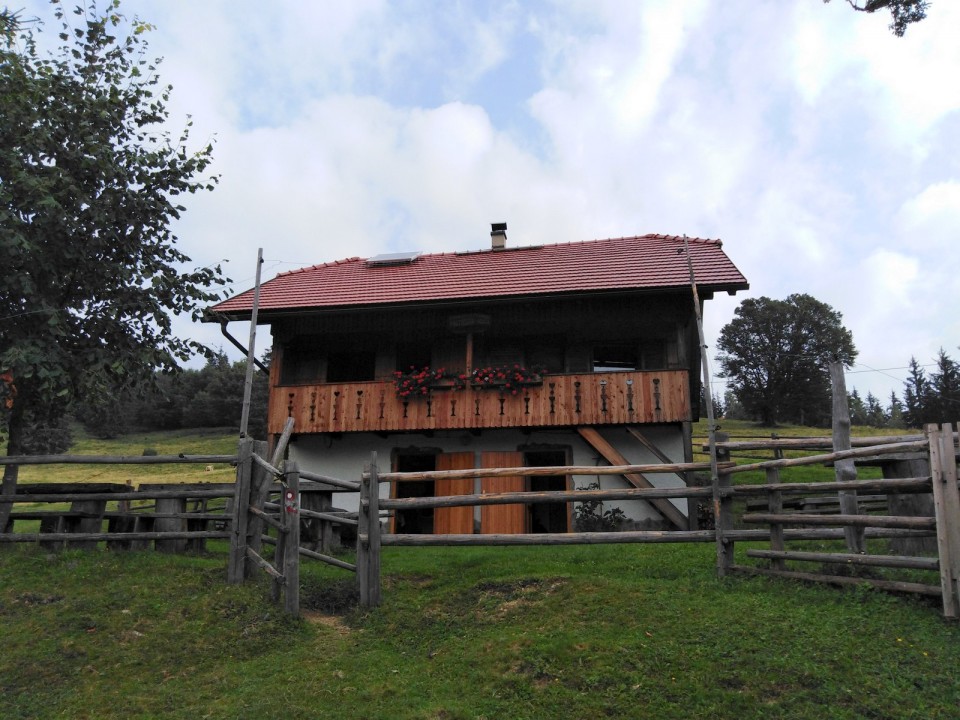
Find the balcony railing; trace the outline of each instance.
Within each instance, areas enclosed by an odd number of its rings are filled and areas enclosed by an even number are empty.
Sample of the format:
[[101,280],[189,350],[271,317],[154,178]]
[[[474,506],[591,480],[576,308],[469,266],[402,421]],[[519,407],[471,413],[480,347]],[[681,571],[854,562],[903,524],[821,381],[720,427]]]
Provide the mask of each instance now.
[[533,427],[681,422],[691,420],[688,374],[685,370],[664,371],[557,374],[543,375],[542,383],[519,388],[515,393],[492,387],[458,389],[438,387],[425,396],[412,399],[398,399],[392,381],[363,382],[286,386],[276,386],[271,389],[268,427],[271,433],[280,433],[288,417],[294,417],[296,433],[323,433]]

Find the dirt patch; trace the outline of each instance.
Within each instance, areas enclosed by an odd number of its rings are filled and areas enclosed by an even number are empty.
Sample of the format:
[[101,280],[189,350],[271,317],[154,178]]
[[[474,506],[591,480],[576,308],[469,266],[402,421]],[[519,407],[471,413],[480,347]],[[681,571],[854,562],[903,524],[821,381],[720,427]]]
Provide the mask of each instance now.
[[554,592],[565,584],[566,580],[562,578],[523,578],[510,581],[485,581],[477,584],[474,589],[477,594],[477,616],[500,618],[515,611],[525,609],[538,604],[548,595]]
[[325,614],[311,610],[301,610],[301,615],[303,619],[310,623],[323,626],[331,629],[341,635],[349,635],[350,629],[340,617]]

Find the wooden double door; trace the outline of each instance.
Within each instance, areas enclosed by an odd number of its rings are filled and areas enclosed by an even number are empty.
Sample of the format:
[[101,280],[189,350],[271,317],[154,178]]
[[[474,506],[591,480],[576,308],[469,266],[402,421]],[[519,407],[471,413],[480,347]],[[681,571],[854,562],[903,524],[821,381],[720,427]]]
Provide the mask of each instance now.
[[[570,527],[570,503],[544,503],[532,505],[525,504],[485,505],[480,506],[479,531],[485,534],[515,534],[535,532],[568,532]],[[473,452],[443,453],[420,457],[412,463],[400,455],[395,463],[396,470],[448,470],[471,469],[476,467],[487,468],[518,467],[529,465],[565,465],[561,453],[526,453],[519,451],[483,451],[478,454]],[[394,533],[473,534],[476,528],[474,506],[463,506],[420,511],[416,516],[399,510],[394,520]],[[522,476],[481,477],[479,484],[481,493],[520,492],[534,490],[561,490],[568,488],[568,479],[564,476],[529,478]],[[476,486],[475,478],[394,483],[393,496],[398,497],[467,495],[474,493]]]

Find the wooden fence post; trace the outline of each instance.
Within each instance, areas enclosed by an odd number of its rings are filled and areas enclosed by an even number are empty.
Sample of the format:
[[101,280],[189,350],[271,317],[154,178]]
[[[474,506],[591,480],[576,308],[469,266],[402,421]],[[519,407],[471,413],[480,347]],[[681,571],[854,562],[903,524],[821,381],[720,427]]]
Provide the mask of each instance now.
[[960,617],[960,496],[957,485],[956,454],[952,425],[944,424],[941,432],[934,423],[924,427],[930,446],[930,460],[941,583],[944,616],[950,618]]
[[245,575],[250,493],[250,481],[251,483],[253,441],[249,438],[244,438],[239,442],[238,453],[237,475],[232,510],[232,527],[230,552],[228,564],[228,583],[240,584],[244,581]]
[[300,556],[299,550],[300,542],[300,496],[299,473],[296,461],[286,461],[284,467],[284,484],[282,507],[285,530],[283,534],[283,566],[276,569],[283,572],[285,612],[297,616],[299,615],[299,595],[300,583],[299,578]]
[[[783,552],[785,549],[783,524],[779,522],[770,522],[770,550]],[[779,515],[783,512],[782,499],[782,493],[778,490],[773,490],[768,495],[768,512],[773,515]],[[766,468],[766,484],[777,485],[781,482],[779,468]],[[786,569],[785,559],[775,558],[770,562],[774,570],[782,571]],[[774,448],[774,459],[782,459],[784,451],[780,448]]]
[[[849,413],[849,402],[846,391],[843,364],[837,360],[829,364],[832,389],[832,409],[833,451],[837,452],[851,449],[851,425]],[[864,553],[865,549],[864,528],[848,526],[843,529],[848,550],[852,553]],[[836,460],[834,464],[837,482],[852,481],[857,480],[857,471],[853,459]],[[852,491],[839,491],[840,514],[859,515],[856,490]]]
[[357,573],[361,606],[366,608],[378,606],[381,599],[380,576],[380,543],[379,506],[379,487],[376,452],[373,452],[368,470],[361,479],[359,515],[358,519],[357,554]]
[[[258,463],[254,462],[251,467],[249,501],[250,505],[262,511],[269,496],[270,489],[275,479],[271,473]],[[261,555],[262,545],[262,536],[266,529],[263,520],[254,516],[249,518],[246,534],[247,538],[247,545],[257,553]],[[252,452],[260,457],[265,459],[268,449],[268,443],[264,441],[253,441]],[[252,576],[256,568],[248,564],[247,570],[248,576]]]
[[711,460],[712,472],[712,503],[714,512],[715,524],[714,530],[717,555],[717,570],[719,578],[729,574],[733,565],[735,546],[734,541],[727,536],[727,532],[733,529],[733,497],[728,493],[732,483],[731,474],[723,472],[716,468],[716,461],[715,452],[711,452]]
[[381,534],[379,512],[379,485],[377,459],[377,454],[375,450],[372,454],[370,470],[369,520],[370,558],[368,569],[369,575],[369,607],[378,607],[381,602]]

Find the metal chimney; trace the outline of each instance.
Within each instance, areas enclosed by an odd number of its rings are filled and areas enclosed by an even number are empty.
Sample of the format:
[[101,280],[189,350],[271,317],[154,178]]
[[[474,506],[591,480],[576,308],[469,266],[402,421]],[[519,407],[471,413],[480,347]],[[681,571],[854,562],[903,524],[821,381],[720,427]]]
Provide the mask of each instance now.
[[491,244],[492,250],[501,250],[505,249],[507,236],[506,237],[507,223],[491,223]]

